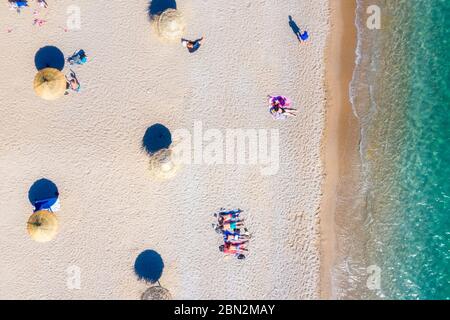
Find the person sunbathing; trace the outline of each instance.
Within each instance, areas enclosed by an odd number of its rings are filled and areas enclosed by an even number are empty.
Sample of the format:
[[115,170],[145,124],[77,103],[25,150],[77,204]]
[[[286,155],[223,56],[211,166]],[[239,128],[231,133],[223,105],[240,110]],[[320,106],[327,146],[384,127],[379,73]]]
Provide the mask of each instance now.
[[240,243],[233,244],[229,243],[225,243],[224,245],[219,246],[219,251],[223,252],[225,254],[230,254],[237,255],[246,253],[248,250],[246,247],[246,242],[242,242]]
[[251,237],[248,233],[241,233],[239,229],[239,232],[234,232],[226,231],[223,233],[224,241],[227,243],[238,243],[244,241],[249,241]]
[[[231,215],[239,216],[243,211],[240,209],[236,209],[238,210],[225,211],[221,211],[218,213],[214,213],[214,217],[217,217]],[[223,208],[219,210],[224,210]]]
[[281,115],[282,116],[296,116],[296,113],[297,109],[286,107],[282,107],[278,105],[277,105],[270,107],[270,112],[275,119],[279,119]]
[[296,116],[296,109],[290,107],[291,103],[289,99],[287,97],[281,96],[274,96],[268,95],[268,99],[270,104],[270,107],[269,111],[273,117],[274,119],[279,120],[277,119],[283,120],[287,118],[287,116]]
[[244,227],[244,219],[241,220],[237,221],[223,222],[225,223],[221,224],[219,222],[219,228],[224,231],[233,231],[242,227]]
[[215,224],[213,222],[212,226],[217,233],[222,235],[226,232],[230,232],[234,233],[243,234],[248,232],[248,229],[246,228],[238,228],[231,230],[227,227],[223,228],[225,227],[223,225]]
[[76,52],[66,60],[72,65],[75,64],[82,65],[86,63],[88,58],[84,50],[83,51],[82,49],[77,52]]
[[239,210],[236,210],[238,211],[232,211],[224,212],[214,213],[214,217],[218,218],[219,223],[222,224],[222,222],[229,221],[235,219],[239,219],[240,213],[243,211]]
[[[80,83],[77,78],[75,73],[71,70],[70,76],[69,78],[66,74],[66,78],[67,84],[66,89],[70,89],[76,92],[79,92],[81,87]],[[68,92],[65,93],[68,94]]]
[[244,221],[240,219],[239,215],[235,216],[237,215],[229,214],[231,215],[222,216],[218,218],[218,221],[219,225],[222,225],[226,223],[237,222]]

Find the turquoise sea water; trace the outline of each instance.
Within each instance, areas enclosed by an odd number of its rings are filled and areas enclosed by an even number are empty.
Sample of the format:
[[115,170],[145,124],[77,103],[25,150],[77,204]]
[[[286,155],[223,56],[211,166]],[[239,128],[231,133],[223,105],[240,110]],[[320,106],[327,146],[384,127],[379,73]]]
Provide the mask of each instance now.
[[[359,0],[357,24],[359,31],[358,60],[351,91],[354,109],[361,123],[361,165],[362,184],[361,191],[363,224],[362,229],[366,238],[363,244],[364,263],[357,268],[374,265],[380,268],[380,288],[368,288],[366,284],[367,274],[359,272],[359,298],[410,299],[450,299],[450,0]],[[381,30],[370,30],[366,27],[367,7],[374,4],[381,8]]]

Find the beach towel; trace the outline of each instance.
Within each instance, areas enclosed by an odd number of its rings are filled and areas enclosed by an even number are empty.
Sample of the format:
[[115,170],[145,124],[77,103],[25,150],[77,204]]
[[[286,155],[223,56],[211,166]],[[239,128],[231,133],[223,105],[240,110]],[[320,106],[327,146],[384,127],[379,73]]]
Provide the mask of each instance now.
[[290,107],[291,103],[291,100],[287,97],[279,95],[280,96],[271,96],[269,100],[269,102],[271,105],[271,106],[275,104],[277,102],[283,107]]

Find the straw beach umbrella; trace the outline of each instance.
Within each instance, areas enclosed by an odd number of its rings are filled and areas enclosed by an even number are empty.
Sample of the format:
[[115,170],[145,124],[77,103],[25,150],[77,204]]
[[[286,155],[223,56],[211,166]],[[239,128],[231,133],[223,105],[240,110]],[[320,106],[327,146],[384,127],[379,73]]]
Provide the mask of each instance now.
[[169,149],[164,148],[155,153],[151,155],[149,163],[149,169],[151,174],[154,178],[159,179],[165,180],[174,177],[180,168],[179,164],[175,162],[173,151]]
[[180,40],[183,35],[185,28],[185,22],[183,16],[179,11],[175,9],[169,8],[160,14],[159,17],[156,17],[157,28],[159,35],[163,38],[170,40]]
[[49,211],[45,210],[41,210],[36,212],[30,216],[27,225],[27,229],[28,233],[33,240],[37,242],[47,242],[52,240],[56,235],[58,231],[58,222],[57,218],[55,214]]
[[141,300],[172,300],[172,296],[168,290],[158,285],[159,286],[155,286],[151,287],[144,292],[141,297]]
[[64,74],[57,69],[51,68],[46,68],[39,71],[36,75],[34,81],[34,90],[37,95],[42,98],[46,100],[55,100],[64,95],[66,88],[66,80]]

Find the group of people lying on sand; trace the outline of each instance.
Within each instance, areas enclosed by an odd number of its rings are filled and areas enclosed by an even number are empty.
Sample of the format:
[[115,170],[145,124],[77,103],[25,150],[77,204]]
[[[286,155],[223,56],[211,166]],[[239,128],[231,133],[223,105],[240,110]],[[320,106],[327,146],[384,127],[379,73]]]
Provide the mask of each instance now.
[[[48,8],[48,3],[44,0],[19,1],[13,0],[8,0],[8,4],[10,8],[10,10],[14,10],[18,13],[21,13],[21,10],[27,7],[29,7],[29,2],[35,2],[39,7],[44,9]],[[46,24],[47,20],[45,20],[37,16],[41,13],[37,10],[38,9],[34,10],[33,15],[35,17],[32,24],[40,27]],[[12,28],[8,28],[8,32],[12,32]]]
[[243,211],[239,209],[228,211],[221,209],[219,213],[214,213],[214,217],[217,218],[217,223],[212,224],[217,233],[223,234],[224,245],[219,246],[219,250],[225,254],[229,254],[233,255],[239,259],[245,259],[245,255],[248,251],[247,246],[251,237],[244,225],[244,219],[241,219],[240,215]]
[[[68,77],[66,74],[67,88],[66,95],[69,94],[69,89],[75,92],[79,92],[81,88],[81,85],[75,73],[71,68]],[[86,63],[87,61],[87,56],[84,50],[80,50],[76,51],[72,56],[68,57],[67,61],[68,61],[70,65],[82,65]]]

